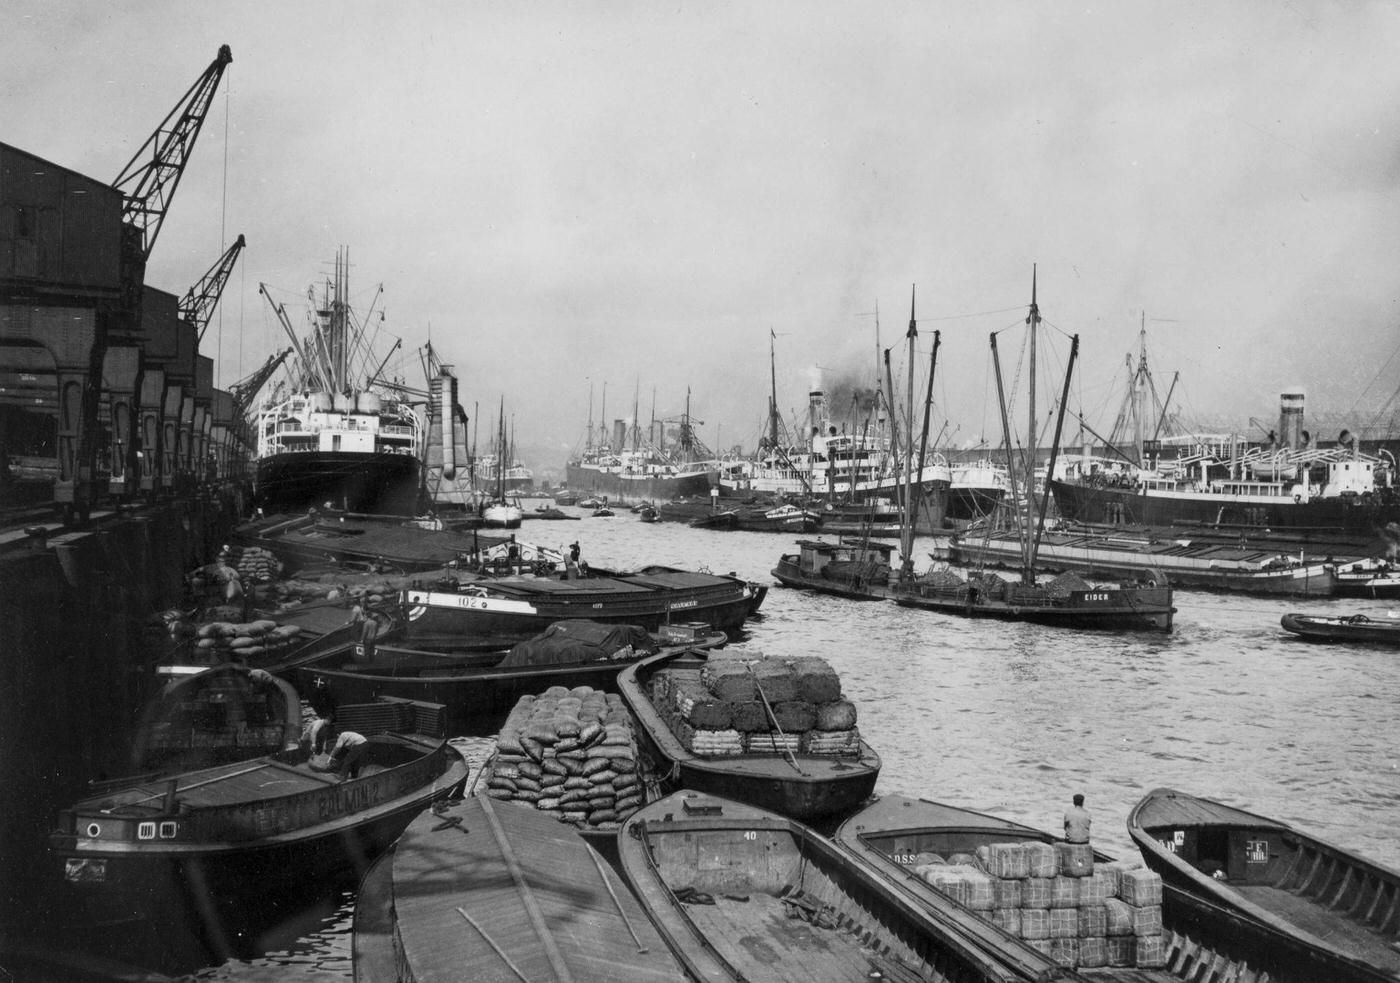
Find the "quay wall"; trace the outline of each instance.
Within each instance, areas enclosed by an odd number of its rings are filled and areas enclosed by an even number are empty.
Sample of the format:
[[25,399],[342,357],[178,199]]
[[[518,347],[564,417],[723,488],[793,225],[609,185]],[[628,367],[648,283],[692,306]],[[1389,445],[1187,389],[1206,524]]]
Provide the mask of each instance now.
[[56,533],[46,540],[32,539],[0,553],[0,790],[0,942],[45,918],[45,908],[63,899],[62,872],[46,843],[58,810],[80,797],[91,779],[119,776],[129,771],[130,737],[155,684],[149,669],[165,633],[149,623],[151,615],[181,602],[185,572],[212,558],[238,521],[232,498],[208,495],[95,519],[89,528]]

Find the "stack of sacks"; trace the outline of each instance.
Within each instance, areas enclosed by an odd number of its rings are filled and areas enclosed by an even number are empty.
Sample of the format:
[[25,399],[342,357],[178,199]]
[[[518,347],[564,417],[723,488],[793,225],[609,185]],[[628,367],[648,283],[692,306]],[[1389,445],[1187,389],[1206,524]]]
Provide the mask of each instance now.
[[246,623],[212,622],[195,627],[185,624],[172,625],[171,636],[178,639],[188,637],[189,628],[193,627],[196,650],[216,657],[221,661],[233,659],[248,660],[277,655],[292,647],[300,635],[298,626],[280,626],[274,621],[265,619]]
[[918,854],[913,863],[915,873],[939,890],[1068,968],[1126,967],[1155,968],[1164,965],[1166,957],[1161,915],[1162,889],[1160,876],[1131,860],[1094,865],[1089,844],[1014,842],[979,847],[976,856],[954,855],[945,859],[932,854]]
[[668,668],[657,672],[652,681],[651,700],[681,743],[694,754],[707,755],[798,753],[856,756],[861,751],[854,704],[841,698],[840,678],[823,658],[807,657],[786,659],[765,657],[762,653],[742,647],[710,652],[703,668]]
[[227,560],[237,571],[244,583],[268,583],[276,579],[282,570],[282,564],[271,551],[260,547],[230,547]]
[[493,798],[526,803],[574,825],[608,829],[615,828],[642,805],[646,794],[637,767],[637,754],[630,716],[619,696],[582,686],[571,689],[556,685],[539,696],[523,696],[513,709],[501,731],[485,794]]

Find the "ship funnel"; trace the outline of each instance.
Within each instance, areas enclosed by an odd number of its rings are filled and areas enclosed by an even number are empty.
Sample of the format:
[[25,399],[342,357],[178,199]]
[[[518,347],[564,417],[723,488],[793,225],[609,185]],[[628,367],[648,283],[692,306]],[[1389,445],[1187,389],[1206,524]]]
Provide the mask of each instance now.
[[1278,435],[1279,447],[1297,451],[1304,443],[1303,432],[1303,423],[1305,395],[1300,389],[1280,394],[1280,415]]
[[626,422],[622,419],[615,419],[613,426],[613,436],[612,443],[614,452],[619,452],[625,447],[626,437]]
[[457,381],[449,365],[442,365],[440,372],[440,404],[439,408],[441,428],[442,470],[444,479],[452,480],[455,476],[456,466],[455,451],[456,445],[454,408],[457,396]]

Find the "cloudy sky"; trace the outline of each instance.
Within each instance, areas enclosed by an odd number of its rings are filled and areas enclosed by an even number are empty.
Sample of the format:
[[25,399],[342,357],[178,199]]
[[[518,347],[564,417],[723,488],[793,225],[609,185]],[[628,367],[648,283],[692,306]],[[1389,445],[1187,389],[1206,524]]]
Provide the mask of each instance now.
[[257,284],[264,281],[294,314],[342,244],[351,250],[354,294],[364,305],[381,282],[387,330],[404,338],[403,375],[421,382],[415,351],[428,339],[458,371],[467,412],[505,400],[530,465],[556,468],[584,433],[592,387],[597,415],[627,416],[639,387],[642,417],[679,415],[688,389],[708,444],[753,443],[766,413],[769,332],[776,334],[778,406],[800,410],[811,385],[873,382],[877,325],[902,380],[910,288],[917,283],[921,374],[935,327],[942,332],[933,426],[956,444],[998,431],[987,334],[1020,325],[1037,263],[1040,307],[1056,338],[1078,332],[1083,349],[1070,406],[1111,427],[1143,317],[1159,391],[1181,373],[1173,404],[1185,420],[1276,418],[1280,390],[1302,386],[1310,412],[1368,417],[1395,394],[1400,338],[1400,3],[1197,2],[1087,4],[954,2],[538,3],[92,3],[10,0],[0,52],[0,140],[90,176],[111,180],[226,42],[234,56],[152,257],[147,282],[182,295],[240,231],[249,242],[204,343],[226,387],[283,342]]

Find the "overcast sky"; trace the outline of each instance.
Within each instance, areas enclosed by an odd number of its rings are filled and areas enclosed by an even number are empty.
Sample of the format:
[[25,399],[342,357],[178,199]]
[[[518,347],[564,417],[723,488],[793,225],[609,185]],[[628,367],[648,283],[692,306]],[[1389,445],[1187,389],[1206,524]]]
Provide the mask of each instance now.
[[[1143,314],[1160,394],[1180,371],[1174,406],[1186,419],[1277,417],[1279,391],[1302,386],[1310,413],[1353,413],[1360,424],[1396,392],[1400,335],[1400,3],[1378,3],[727,3],[62,3],[9,0],[0,47],[0,140],[90,176],[110,181],[227,42],[234,56],[147,268],[149,284],[183,295],[240,231],[249,242],[204,343],[227,387],[284,342],[257,285],[265,280],[296,318],[307,286],[327,273],[338,245],[351,249],[354,294],[364,305],[381,282],[386,326],[411,354],[428,339],[459,372],[463,404],[486,415],[503,393],[533,467],[560,466],[608,384],[607,417],[628,416],[639,385],[642,417],[679,415],[688,386],[708,444],[754,443],[767,410],[769,330],[776,333],[778,406],[800,410],[816,377],[874,382],[876,311],[900,381],[911,284],[918,284],[921,374],[935,327],[942,332],[933,427],[957,443],[998,432],[987,333],[1020,324],[1038,263],[1040,310],[1053,329],[1082,336],[1072,407],[1111,427]],[[415,356],[400,371],[421,383]]]

